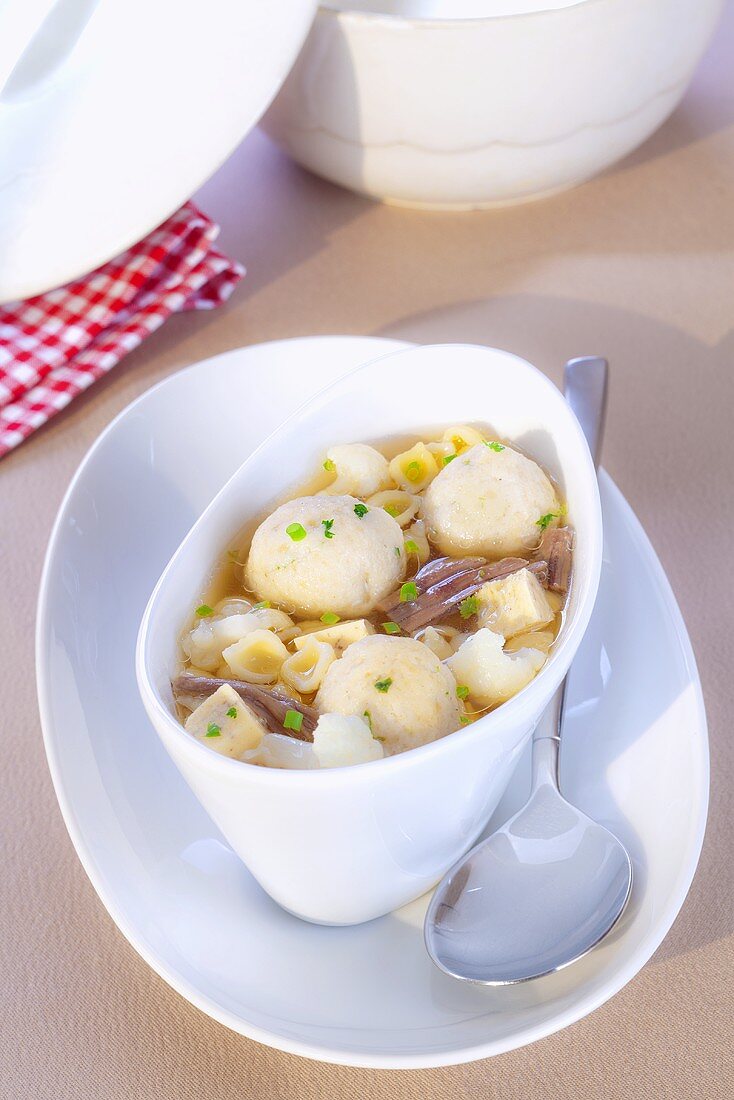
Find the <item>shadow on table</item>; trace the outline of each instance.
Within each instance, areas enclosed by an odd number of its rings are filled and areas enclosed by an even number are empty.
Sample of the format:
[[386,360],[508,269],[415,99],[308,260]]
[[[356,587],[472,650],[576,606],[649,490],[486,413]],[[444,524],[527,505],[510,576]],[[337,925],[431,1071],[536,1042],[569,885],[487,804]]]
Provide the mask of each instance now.
[[[604,175],[622,173],[692,145],[734,126],[734,85],[730,78],[732,52],[734,48],[734,6],[727,4],[724,8],[720,22],[708,49],[698,66],[692,82],[682,102],[665,123],[645,143],[616,165],[611,167]],[[705,110],[699,105],[705,103]]]

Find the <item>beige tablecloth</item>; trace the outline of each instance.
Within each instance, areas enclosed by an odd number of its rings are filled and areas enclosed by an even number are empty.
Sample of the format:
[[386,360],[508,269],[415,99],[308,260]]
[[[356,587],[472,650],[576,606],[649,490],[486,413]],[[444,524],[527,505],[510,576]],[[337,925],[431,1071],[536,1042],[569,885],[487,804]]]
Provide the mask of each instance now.
[[[222,245],[249,266],[248,278],[225,311],[174,318],[106,380],[0,464],[0,638],[2,642],[2,866],[0,870],[0,1096],[14,1100],[197,1100],[359,1097],[410,1100],[474,1095],[514,1100],[729,1097],[734,1096],[734,804],[734,590],[731,573],[734,539],[734,129],[734,18],[731,11],[680,110],[645,147],[597,180],[555,199],[494,213],[441,215],[392,209],[370,203],[299,171],[256,132],[198,196],[203,207],[223,224]],[[563,360],[582,353],[604,353],[614,366],[605,463],[647,528],[675,589],[697,653],[708,708],[712,754],[712,799],[708,833],[697,877],[675,926],[650,964],[614,999],[584,1021],[529,1048],[466,1067],[399,1073],[330,1067],[272,1051],[231,1033],[186,1003],[147,967],[119,933],[87,881],[62,824],[44,759],[35,701],[32,632],[38,578],[49,530],[63,491],[86,449],[112,417],[137,395],[181,366],[242,344],[311,333],[387,334],[423,341],[477,341],[509,348],[537,363],[559,382]]]

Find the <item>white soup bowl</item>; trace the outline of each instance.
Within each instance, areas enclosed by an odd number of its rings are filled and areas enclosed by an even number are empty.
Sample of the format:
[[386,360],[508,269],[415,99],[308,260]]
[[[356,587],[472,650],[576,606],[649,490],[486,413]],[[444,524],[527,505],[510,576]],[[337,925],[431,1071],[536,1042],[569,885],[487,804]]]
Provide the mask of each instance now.
[[[137,648],[137,679],[145,708],[168,753],[217,826],[263,888],[284,908],[305,919],[326,924],[354,924],[385,914],[427,891],[478,837],[498,802],[536,722],[571,663],[589,621],[599,582],[602,540],[600,504],[594,466],[581,429],[559,391],[532,365],[505,351],[469,345],[441,345],[402,350],[366,364],[320,393],[259,446],[225,485],[187,535],[160,578],[142,619]],[[248,519],[262,514],[319,466],[329,445],[420,433],[433,426],[480,422],[517,444],[548,469],[560,485],[576,535],[573,581],[567,615],[549,660],[535,679],[515,697],[473,724],[435,742],[393,757],[352,767],[307,771],[276,770],[250,765],[215,753],[186,733],[176,718],[170,682],[179,670],[179,638],[194,600],[204,591],[216,560]]]
[[264,120],[264,129],[299,162],[328,179],[378,199],[402,205],[457,209],[497,206],[541,197],[588,179],[638,146],[668,117],[683,96],[722,10],[723,0],[361,0],[335,0],[322,6],[294,67]]

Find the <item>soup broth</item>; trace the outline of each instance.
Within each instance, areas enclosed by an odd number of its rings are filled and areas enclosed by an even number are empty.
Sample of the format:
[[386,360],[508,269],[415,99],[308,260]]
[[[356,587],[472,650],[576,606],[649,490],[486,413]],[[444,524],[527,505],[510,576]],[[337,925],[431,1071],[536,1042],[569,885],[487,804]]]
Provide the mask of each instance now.
[[[385,756],[422,743],[419,723],[426,720],[405,681],[411,678],[416,689],[434,672],[443,708],[435,721],[428,715],[427,741],[468,724],[502,704],[541,669],[561,629],[570,581],[572,534],[566,523],[566,505],[550,475],[511,442],[482,427],[464,425],[390,440],[332,448],[307,481],[285,493],[266,516],[250,518],[213,566],[211,582],[195,601],[181,637],[181,673],[174,686],[180,720],[209,747],[255,764],[275,766],[320,766],[308,756],[324,717],[358,719]],[[203,701],[211,711],[215,692],[230,704],[223,713],[241,726],[240,706],[254,711],[250,732],[226,738],[222,721],[197,721]],[[480,672],[489,663],[496,673]]]

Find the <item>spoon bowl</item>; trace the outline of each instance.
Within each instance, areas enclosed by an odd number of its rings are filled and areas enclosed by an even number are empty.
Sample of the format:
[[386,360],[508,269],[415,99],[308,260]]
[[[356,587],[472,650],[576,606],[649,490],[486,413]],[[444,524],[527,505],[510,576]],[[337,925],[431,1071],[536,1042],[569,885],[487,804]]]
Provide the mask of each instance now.
[[524,808],[455,866],[435,894],[426,918],[426,944],[431,955],[442,970],[461,979],[491,985],[515,984],[553,972],[582,957],[608,933],[623,912],[631,890],[632,868],[626,850],[609,831],[573,807],[546,783],[537,788]]

